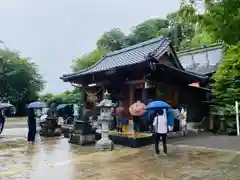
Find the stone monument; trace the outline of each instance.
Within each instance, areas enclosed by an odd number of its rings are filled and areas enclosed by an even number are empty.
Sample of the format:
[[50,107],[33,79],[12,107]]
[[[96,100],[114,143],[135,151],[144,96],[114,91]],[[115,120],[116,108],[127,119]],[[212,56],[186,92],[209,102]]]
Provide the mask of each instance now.
[[57,136],[61,136],[61,127],[62,126],[58,125],[58,119],[56,115],[56,106],[53,102],[53,105],[52,103],[50,109],[48,109],[47,116],[46,120],[42,122],[40,122],[40,128],[41,126],[40,132],[40,136],[51,137]]
[[109,138],[108,131],[109,133],[109,125],[113,119],[113,118],[111,115],[111,110],[114,105],[112,102],[112,100],[110,98],[110,94],[106,91],[104,94],[103,100],[97,105],[100,107],[100,116],[98,116],[98,120],[101,124],[102,125],[101,132],[101,139],[96,143],[95,148],[99,151],[110,151],[114,149],[114,145],[112,141]]
[[[93,143],[95,142],[95,134],[93,131],[93,129],[90,121],[89,120],[90,114],[89,110],[88,112],[84,114],[83,109],[84,109],[82,105],[78,108],[79,112],[79,113],[74,112],[74,125],[73,129],[69,132],[69,143],[77,144],[79,145],[83,145]],[[76,107],[75,110],[77,109]],[[77,115],[78,113],[78,117]]]

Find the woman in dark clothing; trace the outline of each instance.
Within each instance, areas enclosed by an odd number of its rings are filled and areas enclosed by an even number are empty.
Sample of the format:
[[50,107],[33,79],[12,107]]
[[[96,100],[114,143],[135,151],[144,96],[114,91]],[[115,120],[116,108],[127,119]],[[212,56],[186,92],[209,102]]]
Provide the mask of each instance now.
[[36,121],[35,117],[34,110],[33,108],[29,108],[28,117],[28,129],[29,127],[28,136],[28,142],[34,143],[35,142],[36,128]]
[[1,123],[0,131],[0,135],[2,133],[4,126],[5,122],[5,118],[3,114],[2,110],[0,110],[0,125]]
[[133,116],[133,128],[135,133],[139,133],[140,131],[140,126],[139,128],[140,121],[140,117],[138,116]]

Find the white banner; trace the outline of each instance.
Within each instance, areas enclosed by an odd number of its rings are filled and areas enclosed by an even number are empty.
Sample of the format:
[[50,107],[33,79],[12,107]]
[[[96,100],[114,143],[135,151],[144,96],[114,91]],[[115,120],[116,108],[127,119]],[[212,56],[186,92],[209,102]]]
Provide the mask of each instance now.
[[236,112],[236,120],[237,132],[237,136],[239,136],[240,135],[239,128],[239,105],[237,101],[235,102]]

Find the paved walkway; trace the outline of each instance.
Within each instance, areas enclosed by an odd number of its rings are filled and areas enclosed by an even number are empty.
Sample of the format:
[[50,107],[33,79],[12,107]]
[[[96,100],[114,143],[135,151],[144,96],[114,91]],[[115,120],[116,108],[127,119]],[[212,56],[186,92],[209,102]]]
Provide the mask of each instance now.
[[65,138],[52,139],[38,138],[37,145],[26,145],[23,147],[2,150],[0,153],[0,179],[9,179],[25,180],[29,179],[36,180],[43,180],[51,177],[51,180],[96,180],[115,180],[120,179],[124,180],[137,179],[155,180],[153,179],[169,180],[173,180],[177,179],[182,180],[223,180],[231,179],[240,180],[240,153],[236,152],[218,151],[206,149],[198,149],[186,147],[180,147],[173,145],[169,146],[168,160],[163,157],[158,158],[153,155],[152,146],[137,149],[118,147],[113,152],[96,152],[93,146],[82,147],[69,144]]
[[22,128],[27,127],[27,121],[26,120],[24,121],[11,120],[7,120],[5,124],[5,128],[8,128],[6,129],[11,128]]
[[[235,138],[231,137],[210,136],[204,135],[200,137],[185,139],[180,139],[180,141],[169,141],[174,145],[169,145],[169,151],[167,160],[163,157],[158,158],[154,156],[153,149],[153,145],[137,149],[118,147],[112,152],[95,152],[94,146],[86,146],[86,147],[69,144],[67,139],[63,138],[44,138],[37,136],[37,145],[29,145],[24,141],[18,141],[13,148],[1,148],[3,146],[0,144],[0,179],[3,180],[43,180],[51,177],[51,180],[115,180],[119,179],[124,180],[137,180],[141,179],[150,180],[223,180],[240,180],[240,151],[219,150],[211,149],[213,147],[205,148],[193,147],[204,145],[205,140],[213,140],[217,142],[224,141],[228,138]],[[28,129],[22,129],[16,128],[4,131],[4,135],[0,140],[17,137],[21,134],[23,139],[26,134]]]
[[217,135],[215,135],[211,133],[203,133],[198,136],[191,137],[189,138],[181,138],[173,140],[170,140],[170,143],[176,145],[185,145],[198,146],[210,148],[221,149],[232,150],[236,150],[240,151],[240,137],[236,136]]

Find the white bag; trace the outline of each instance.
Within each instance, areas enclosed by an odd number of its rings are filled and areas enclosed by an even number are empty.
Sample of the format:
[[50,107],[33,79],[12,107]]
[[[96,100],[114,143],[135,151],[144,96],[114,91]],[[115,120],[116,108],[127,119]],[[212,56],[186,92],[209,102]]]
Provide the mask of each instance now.
[[40,117],[40,121],[42,122],[46,121],[47,115],[45,114]]
[[59,117],[58,120],[58,125],[63,125],[64,123],[64,119],[61,117]]

